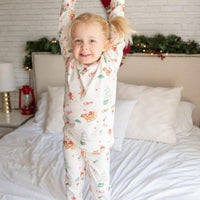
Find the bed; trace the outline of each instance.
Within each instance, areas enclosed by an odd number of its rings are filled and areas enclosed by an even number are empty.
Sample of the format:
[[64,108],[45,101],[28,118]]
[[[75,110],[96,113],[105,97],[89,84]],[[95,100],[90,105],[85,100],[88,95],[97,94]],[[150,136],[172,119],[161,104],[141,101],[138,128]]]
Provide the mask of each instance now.
[[[115,137],[115,143],[111,153],[111,172],[112,200],[183,200],[200,199],[200,130],[197,125],[199,120],[198,103],[199,94],[196,90],[200,84],[196,82],[197,88],[187,82],[180,71],[177,83],[177,77],[168,75],[174,73],[174,69],[170,70],[156,65],[158,69],[153,68],[155,73],[144,73],[146,65],[142,66],[146,58],[131,55],[127,57],[119,72],[114,133]],[[35,117],[22,126],[11,133],[3,137],[0,141],[0,200],[65,200],[64,175],[64,162],[62,152],[62,142],[63,138],[62,127],[62,110],[64,75],[64,64],[61,55],[52,55],[48,53],[34,53],[32,57],[34,70],[32,79],[36,94],[38,107]],[[86,178],[83,192],[85,200],[91,200],[88,188],[88,178]],[[197,71],[190,68],[184,73],[193,73],[195,78]],[[135,76],[137,70],[137,77],[131,78]],[[158,60],[159,64],[163,62]]]

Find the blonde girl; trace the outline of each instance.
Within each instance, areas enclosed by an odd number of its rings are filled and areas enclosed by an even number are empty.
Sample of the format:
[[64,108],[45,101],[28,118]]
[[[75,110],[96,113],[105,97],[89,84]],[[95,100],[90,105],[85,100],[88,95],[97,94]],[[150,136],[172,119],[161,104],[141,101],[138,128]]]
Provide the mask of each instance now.
[[124,17],[124,0],[111,0],[111,10],[108,21],[97,15],[90,13],[84,13],[75,18],[74,5],[75,7],[75,0],[63,0],[61,10],[59,25],[59,33],[61,50],[65,61],[66,67],[64,110],[64,119],[65,125],[63,129],[64,135],[64,153],[66,177],[66,195],[68,200],[82,200],[82,191],[87,167],[91,194],[93,199],[102,199],[111,200],[109,169],[110,171],[110,150],[114,142],[113,131],[113,126],[115,106],[117,72],[120,65],[125,45],[131,42],[132,34],[132,30],[128,22]]

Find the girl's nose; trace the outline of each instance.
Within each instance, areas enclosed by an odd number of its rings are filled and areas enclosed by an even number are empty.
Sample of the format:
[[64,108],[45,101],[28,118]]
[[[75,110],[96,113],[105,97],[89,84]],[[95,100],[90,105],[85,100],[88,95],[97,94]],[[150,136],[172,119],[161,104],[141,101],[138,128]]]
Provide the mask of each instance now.
[[82,49],[85,50],[89,49],[88,48],[88,44],[87,43],[83,43],[82,45]]

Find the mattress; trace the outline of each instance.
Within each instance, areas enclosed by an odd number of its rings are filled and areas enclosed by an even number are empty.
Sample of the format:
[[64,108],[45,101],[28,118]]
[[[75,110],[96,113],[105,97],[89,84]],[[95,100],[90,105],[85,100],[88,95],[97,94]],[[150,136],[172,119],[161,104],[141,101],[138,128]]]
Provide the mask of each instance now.
[[[110,168],[112,191],[112,200],[161,200],[165,199],[170,200],[181,200],[200,199],[200,129],[194,126],[190,135],[178,138],[176,146],[154,142],[124,138],[123,144],[121,152],[112,150],[111,155],[111,170]],[[63,133],[48,134],[44,134],[41,126],[38,126],[32,118],[27,123],[8,135],[4,136],[0,141],[0,200],[62,200],[66,199],[65,195],[64,180],[64,162],[62,150]],[[90,196],[88,188],[88,179],[87,176],[83,190],[84,196],[83,200],[90,200]]]

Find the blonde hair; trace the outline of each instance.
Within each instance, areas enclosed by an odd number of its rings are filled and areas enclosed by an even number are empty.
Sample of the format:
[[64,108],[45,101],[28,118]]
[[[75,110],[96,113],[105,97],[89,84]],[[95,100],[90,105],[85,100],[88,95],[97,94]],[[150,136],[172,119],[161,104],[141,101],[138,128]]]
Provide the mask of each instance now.
[[100,25],[102,29],[102,30],[106,40],[107,39],[110,41],[111,45],[111,46],[116,45],[121,38],[124,37],[124,39],[127,46],[130,43],[132,43],[132,36],[133,32],[131,26],[128,22],[125,17],[119,16],[117,16],[113,18],[108,22],[102,17],[98,15],[91,13],[84,13],[80,15],[73,20],[69,29],[69,39],[72,40],[73,38],[73,31],[77,24],[81,23],[92,23]]
[[109,24],[111,24],[111,42],[116,44],[122,37],[124,37],[125,43],[126,45],[131,44],[132,44],[132,39],[133,31],[130,24],[129,23],[125,17],[121,16],[117,16],[113,18],[109,21]]

